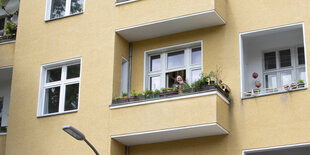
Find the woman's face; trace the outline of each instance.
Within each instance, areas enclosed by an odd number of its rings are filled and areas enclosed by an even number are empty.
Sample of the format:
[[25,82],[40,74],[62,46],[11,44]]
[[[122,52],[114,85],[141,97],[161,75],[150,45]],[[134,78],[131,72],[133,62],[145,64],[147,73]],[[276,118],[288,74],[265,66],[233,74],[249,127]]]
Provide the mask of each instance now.
[[182,82],[183,84],[183,80],[181,76],[177,76],[177,82],[181,84]]

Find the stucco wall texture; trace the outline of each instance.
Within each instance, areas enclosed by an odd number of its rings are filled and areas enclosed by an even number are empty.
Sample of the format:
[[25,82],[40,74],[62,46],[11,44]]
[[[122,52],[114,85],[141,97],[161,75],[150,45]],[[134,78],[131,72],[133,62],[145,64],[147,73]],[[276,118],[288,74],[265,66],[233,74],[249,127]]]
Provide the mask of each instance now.
[[[125,146],[109,138],[113,133],[134,132],[130,128],[130,122],[122,122],[120,118],[134,118],[144,114],[149,116],[153,114],[157,116],[156,121],[163,121],[168,119],[155,112],[160,106],[164,109],[174,104],[159,103],[156,108],[145,111],[145,107],[130,107],[131,110],[121,109],[113,111],[109,108],[112,98],[119,95],[121,64],[121,56],[128,58],[129,43],[115,33],[117,29],[184,15],[215,9],[226,21],[225,25],[186,32],[145,40],[133,43],[132,72],[132,89],[143,91],[144,57],[144,51],[196,41],[203,41],[203,70],[207,72],[214,70],[217,65],[221,65],[223,70],[222,75],[224,82],[231,87],[231,103],[227,109],[217,102],[218,98],[213,96],[196,98],[197,102],[209,101],[212,106],[219,104],[216,117],[229,127],[229,135],[214,136],[135,146],[130,147],[130,155],[242,155],[242,150],[299,143],[310,142],[309,105],[310,101],[308,89],[292,92],[242,100],[240,84],[240,59],[239,34],[244,32],[298,23],[304,23],[305,47],[310,47],[310,11],[310,0],[198,0],[194,1],[182,0],[142,0],[117,6],[113,0],[105,1],[91,1],[85,0],[85,9],[83,14],[51,21],[44,21],[46,0],[33,0],[29,1],[20,1],[19,24],[16,43],[0,45],[0,66],[10,66],[14,64],[9,115],[9,124],[7,136],[0,136],[0,153],[7,155],[78,155],[93,154],[92,150],[83,142],[77,141],[62,131],[62,125],[71,125],[81,130],[101,154],[119,155],[125,153]],[[81,86],[79,108],[78,112],[38,118],[37,113],[38,97],[41,65],[79,57],[82,58]],[[152,115],[148,122],[134,131],[147,130],[163,127],[152,125]],[[199,107],[184,109],[178,104],[179,109],[188,110],[194,114]],[[306,48],[306,62],[310,62],[310,57]],[[184,121],[191,121],[187,116],[179,116],[184,117]],[[187,125],[192,122],[182,122]],[[185,100],[177,103],[182,104]]]

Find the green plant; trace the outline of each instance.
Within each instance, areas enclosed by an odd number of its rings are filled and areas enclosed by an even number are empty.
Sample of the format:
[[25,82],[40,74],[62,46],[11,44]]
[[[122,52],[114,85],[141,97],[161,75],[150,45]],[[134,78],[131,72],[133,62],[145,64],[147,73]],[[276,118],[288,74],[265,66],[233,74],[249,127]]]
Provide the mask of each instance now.
[[161,92],[165,93],[166,91],[167,93],[168,88],[161,88]]
[[298,83],[304,83],[304,80],[298,80],[297,84]]
[[167,88],[167,90],[173,90],[173,88]]
[[117,96],[119,97],[115,97],[115,100],[122,99],[122,96]]
[[14,22],[10,21],[6,23],[4,27],[4,31],[6,36],[8,37],[12,37],[16,35],[17,27],[17,26]]
[[144,93],[141,92],[137,93],[137,96],[143,96],[143,94]]
[[131,96],[135,97],[139,96],[138,95],[135,90],[132,90],[131,92]]
[[144,93],[147,97],[149,97],[153,95],[153,91],[151,90],[146,89]]
[[128,93],[122,93],[122,97],[128,96]]
[[155,89],[154,94],[160,94],[160,90],[156,90]]

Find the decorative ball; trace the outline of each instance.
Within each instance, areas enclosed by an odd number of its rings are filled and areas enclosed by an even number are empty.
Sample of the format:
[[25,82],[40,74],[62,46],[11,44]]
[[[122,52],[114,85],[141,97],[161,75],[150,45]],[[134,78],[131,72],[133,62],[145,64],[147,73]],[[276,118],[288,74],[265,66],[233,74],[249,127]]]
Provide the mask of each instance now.
[[258,73],[254,72],[252,75],[252,76],[255,80],[258,76]]

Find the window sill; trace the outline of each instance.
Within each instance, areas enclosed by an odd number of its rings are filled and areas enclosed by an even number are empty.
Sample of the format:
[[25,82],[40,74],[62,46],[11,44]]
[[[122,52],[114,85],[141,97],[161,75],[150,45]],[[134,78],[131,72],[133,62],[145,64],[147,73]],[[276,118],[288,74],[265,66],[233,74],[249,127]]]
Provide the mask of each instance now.
[[16,42],[15,38],[14,40],[10,40],[0,41],[0,45],[6,44],[15,43]]
[[115,6],[117,6],[125,4],[135,2],[139,0],[127,0],[129,1],[116,2],[115,1]]
[[259,94],[251,96],[244,96],[243,95],[242,100],[250,99],[254,98],[267,96],[279,94],[294,92],[308,89],[308,87],[303,87],[305,88],[298,88],[294,90],[290,90],[284,91],[286,90],[276,92],[261,94]]
[[0,133],[0,136],[4,136],[8,134],[7,133]]
[[49,19],[45,19],[45,22],[48,22],[61,19],[70,17],[82,14],[85,12],[79,12],[81,13],[72,14],[70,15],[57,18]]
[[48,117],[53,116],[66,114],[78,112],[78,110],[70,110],[72,111],[68,111],[60,113],[54,113],[41,115],[37,115],[37,118]]

